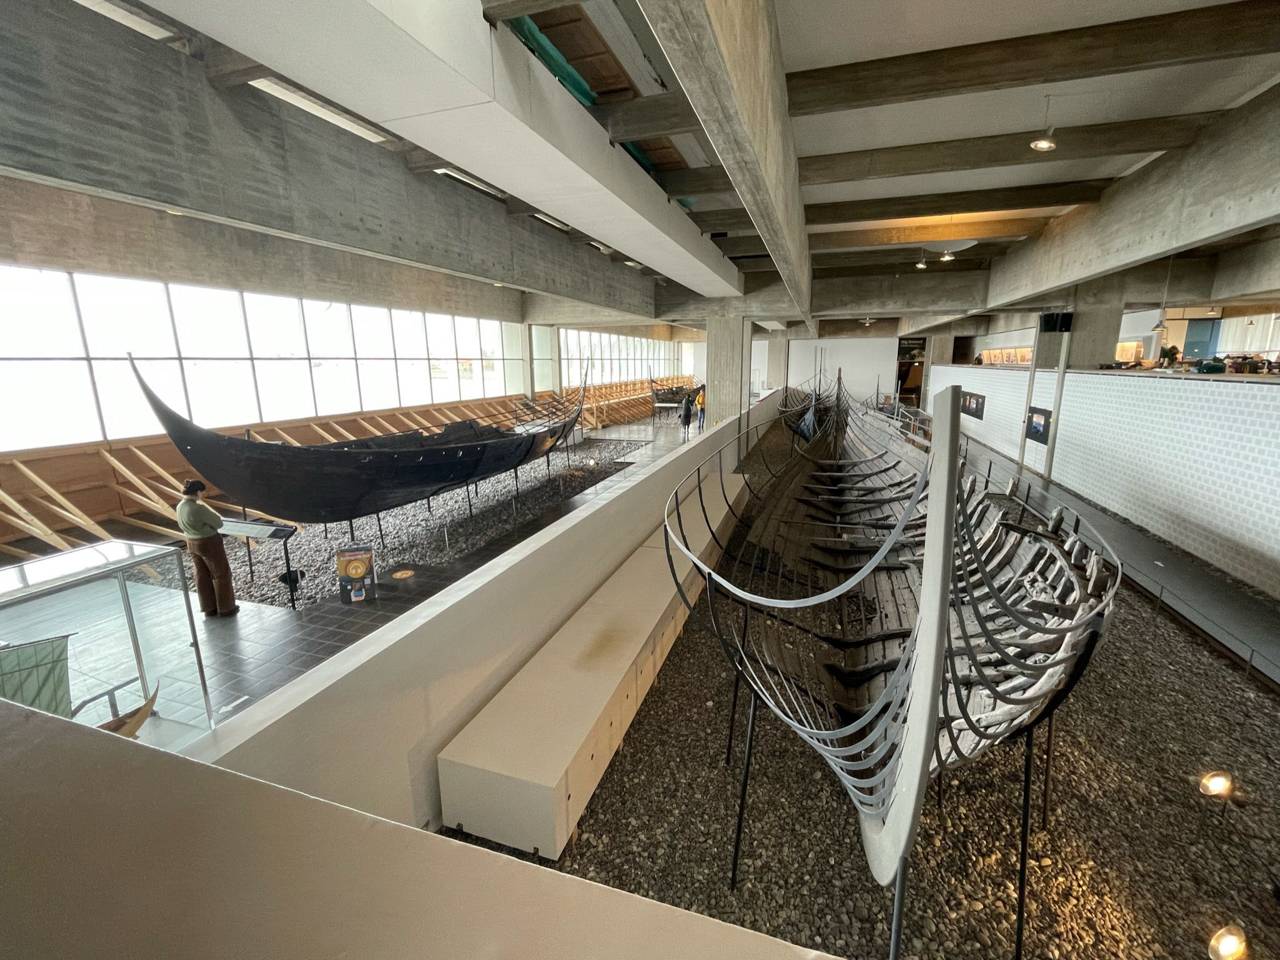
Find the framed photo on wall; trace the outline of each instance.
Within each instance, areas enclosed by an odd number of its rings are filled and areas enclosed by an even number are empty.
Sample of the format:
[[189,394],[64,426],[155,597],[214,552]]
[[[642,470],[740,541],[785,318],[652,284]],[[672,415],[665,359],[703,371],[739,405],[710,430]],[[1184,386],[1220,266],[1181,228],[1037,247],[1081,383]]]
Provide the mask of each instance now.
[[1027,439],[1038,443],[1047,445],[1052,415],[1051,411],[1043,408],[1029,407],[1026,423],[1025,434]]
[[985,395],[962,391],[961,398],[961,413],[979,420],[984,419],[985,405]]

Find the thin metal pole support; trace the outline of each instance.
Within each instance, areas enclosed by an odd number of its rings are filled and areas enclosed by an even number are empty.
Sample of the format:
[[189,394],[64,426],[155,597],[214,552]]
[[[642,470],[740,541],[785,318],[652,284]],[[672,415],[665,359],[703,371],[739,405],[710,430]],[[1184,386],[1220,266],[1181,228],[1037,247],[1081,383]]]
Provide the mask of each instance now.
[[1045,751],[1045,767],[1043,783],[1041,819],[1041,831],[1047,831],[1049,826],[1052,779],[1052,770],[1055,736],[1055,712],[1050,713],[1047,723],[1047,733]]
[[1034,744],[1033,729],[1028,729],[1025,736],[1023,790],[1021,812],[1021,827],[1019,861],[1014,960],[1021,960],[1023,953],[1023,945],[1025,925],[1027,868],[1028,860],[1031,811],[1031,795],[1034,759]]
[[898,960],[901,949],[904,906],[906,894],[908,859],[904,856],[900,861],[895,881],[894,897],[891,923],[889,960]]
[[753,689],[748,712],[746,753],[740,788],[739,807],[735,831],[730,881],[730,889],[735,891],[736,885],[743,827],[744,823],[754,738],[754,723],[756,711],[757,697]]
[[735,669],[735,675],[731,703],[726,750],[724,762],[726,766],[731,766],[733,744],[736,722],[736,712],[741,681],[741,674]]

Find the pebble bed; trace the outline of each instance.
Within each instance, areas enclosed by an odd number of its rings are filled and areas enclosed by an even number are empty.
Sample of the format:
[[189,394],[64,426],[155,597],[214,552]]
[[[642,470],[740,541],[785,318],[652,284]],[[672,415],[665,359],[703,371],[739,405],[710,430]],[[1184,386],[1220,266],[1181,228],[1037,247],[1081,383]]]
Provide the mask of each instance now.
[[[1040,829],[1045,732],[1037,740],[1025,953],[1027,958],[1201,958],[1214,931],[1229,922],[1241,923],[1251,940],[1250,958],[1280,957],[1280,907],[1270,886],[1280,867],[1280,696],[1213,650],[1212,644],[1163,613],[1154,614],[1150,597],[1123,587],[1106,638],[1085,677],[1057,716],[1049,829]],[[763,708],[759,711],[738,889],[727,886],[743,754],[746,697],[741,700],[733,766],[723,763],[732,675],[700,602],[594,795],[557,869],[843,957],[887,957],[892,892],[878,887],[868,872],[852,807],[819,757]],[[903,953],[910,959],[1012,957],[1024,741],[1017,740],[946,776],[943,809],[930,788],[910,866]],[[1229,810],[1198,793],[1198,776],[1219,767],[1233,772],[1240,786]]]
[[[354,520],[355,542],[373,546],[378,574],[402,564],[442,568],[510,532],[517,523],[527,523],[549,508],[586,490],[627,466],[626,457],[643,444],[636,442],[588,438],[571,448],[571,465],[561,450],[552,453],[550,477],[545,459],[519,469],[519,496],[514,514],[511,504],[516,485],[511,471],[480,481],[478,493],[471,488],[473,516],[468,515],[467,492],[462,488],[431,498],[430,512],[425,500],[381,513],[386,549],[382,547],[374,516]],[[334,597],[337,593],[335,550],[352,542],[346,522],[328,525],[328,540],[321,524],[308,524],[288,541],[292,566],[307,572],[296,593],[299,607]],[[278,579],[284,570],[281,545],[275,542],[255,543],[253,550],[255,577],[250,580],[246,550],[241,540],[225,539],[237,597],[259,603],[288,606],[288,588]],[[446,522],[448,526],[448,545],[444,542]]]

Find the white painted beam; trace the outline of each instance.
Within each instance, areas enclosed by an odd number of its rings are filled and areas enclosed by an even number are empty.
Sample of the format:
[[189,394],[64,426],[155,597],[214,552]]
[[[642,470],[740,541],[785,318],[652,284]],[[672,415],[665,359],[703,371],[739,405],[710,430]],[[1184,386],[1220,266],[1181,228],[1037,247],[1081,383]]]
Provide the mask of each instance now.
[[608,134],[506,27],[492,29],[482,16],[480,0],[242,0],[211,4],[196,0],[158,0],[157,7],[300,84],[377,123],[670,278],[707,296],[736,296],[740,290],[739,272],[623,150],[610,143]]

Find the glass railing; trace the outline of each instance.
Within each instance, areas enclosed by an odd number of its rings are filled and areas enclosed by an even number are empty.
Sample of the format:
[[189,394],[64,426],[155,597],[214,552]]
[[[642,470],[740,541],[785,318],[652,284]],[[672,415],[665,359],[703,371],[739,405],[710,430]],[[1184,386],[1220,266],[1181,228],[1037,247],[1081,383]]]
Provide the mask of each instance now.
[[179,548],[110,540],[0,569],[0,698],[130,736],[164,749],[175,751],[212,727],[212,716]]

